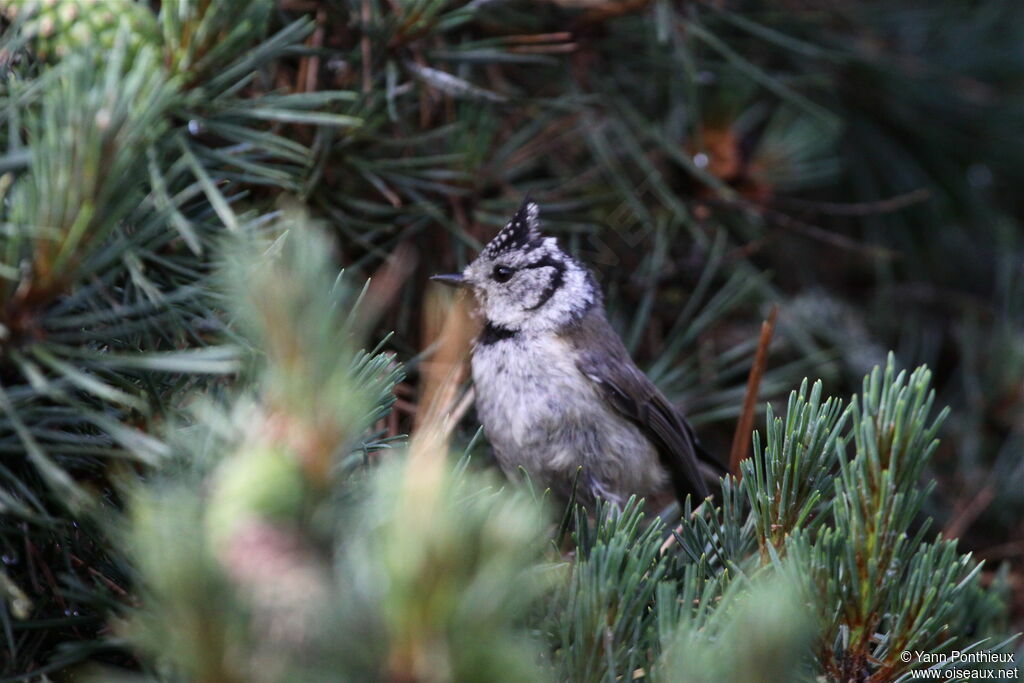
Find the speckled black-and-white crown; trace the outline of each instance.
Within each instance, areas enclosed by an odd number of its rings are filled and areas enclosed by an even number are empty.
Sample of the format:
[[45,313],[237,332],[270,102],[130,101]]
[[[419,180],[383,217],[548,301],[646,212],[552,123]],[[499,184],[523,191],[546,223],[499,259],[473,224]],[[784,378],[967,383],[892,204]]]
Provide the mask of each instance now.
[[510,220],[502,229],[485,247],[483,254],[486,258],[491,259],[503,253],[515,250],[525,250],[531,248],[542,239],[539,220],[539,206],[527,196]]

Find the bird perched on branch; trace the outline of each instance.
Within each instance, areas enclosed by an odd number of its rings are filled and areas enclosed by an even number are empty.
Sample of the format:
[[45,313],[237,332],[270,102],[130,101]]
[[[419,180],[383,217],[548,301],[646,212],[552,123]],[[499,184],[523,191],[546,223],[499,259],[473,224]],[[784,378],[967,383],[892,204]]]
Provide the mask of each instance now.
[[577,501],[591,507],[598,497],[620,505],[632,494],[663,501],[674,495],[681,503],[689,493],[695,495],[697,504],[709,494],[696,458],[699,447],[688,422],[633,362],[621,340],[607,320],[600,288],[589,270],[541,232],[538,205],[527,199],[505,226],[462,273],[433,276],[435,281],[472,290],[484,326],[474,344],[471,361],[478,413],[502,470],[511,477],[522,467],[533,481],[549,488],[559,501],[568,501],[574,493]]

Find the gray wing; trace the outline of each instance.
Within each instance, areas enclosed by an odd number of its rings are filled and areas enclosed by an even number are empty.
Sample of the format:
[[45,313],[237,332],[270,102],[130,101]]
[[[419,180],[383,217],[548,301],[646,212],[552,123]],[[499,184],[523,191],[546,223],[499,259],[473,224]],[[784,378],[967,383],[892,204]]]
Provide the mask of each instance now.
[[639,428],[657,449],[662,465],[670,475],[676,497],[682,504],[687,494],[695,494],[698,503],[710,494],[698,467],[698,445],[690,427],[678,411],[646,376],[636,367],[618,336],[604,318],[603,311],[593,309],[567,334],[577,351],[577,368],[597,385],[610,405]]

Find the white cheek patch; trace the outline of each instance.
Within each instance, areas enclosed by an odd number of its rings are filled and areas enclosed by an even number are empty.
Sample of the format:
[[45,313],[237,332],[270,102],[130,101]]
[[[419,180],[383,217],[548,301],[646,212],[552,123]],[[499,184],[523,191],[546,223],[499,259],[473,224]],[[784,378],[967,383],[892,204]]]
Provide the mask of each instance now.
[[[555,330],[570,322],[599,298],[583,267],[558,248],[556,238],[548,237],[531,242],[526,248],[510,249],[497,255],[489,248],[493,245],[507,245],[510,236],[499,234],[465,270],[464,275],[474,291],[480,315],[489,322],[506,329],[538,331]],[[515,273],[509,281],[503,283],[493,280],[494,267],[501,265],[513,269]]]
[[521,303],[523,308],[529,309],[535,306],[552,280],[551,268],[523,270],[517,279],[521,281],[517,285],[514,297]]

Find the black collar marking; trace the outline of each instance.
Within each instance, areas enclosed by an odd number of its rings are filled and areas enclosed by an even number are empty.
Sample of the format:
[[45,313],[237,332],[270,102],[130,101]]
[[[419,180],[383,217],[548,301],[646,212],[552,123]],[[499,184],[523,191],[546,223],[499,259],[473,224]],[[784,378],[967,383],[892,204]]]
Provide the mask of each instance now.
[[481,332],[476,343],[483,346],[488,346],[503,340],[514,338],[519,332],[500,326],[488,321]]

